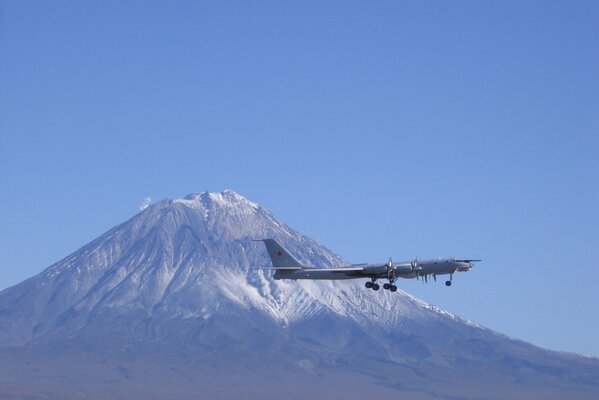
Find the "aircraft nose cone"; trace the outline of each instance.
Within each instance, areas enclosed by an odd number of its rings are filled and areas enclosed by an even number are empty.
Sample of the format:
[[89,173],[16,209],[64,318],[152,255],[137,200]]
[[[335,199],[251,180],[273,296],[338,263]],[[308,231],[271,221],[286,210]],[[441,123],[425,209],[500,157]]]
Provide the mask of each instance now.
[[473,263],[465,262],[460,262],[458,266],[458,270],[461,271],[466,271],[470,270],[473,266]]

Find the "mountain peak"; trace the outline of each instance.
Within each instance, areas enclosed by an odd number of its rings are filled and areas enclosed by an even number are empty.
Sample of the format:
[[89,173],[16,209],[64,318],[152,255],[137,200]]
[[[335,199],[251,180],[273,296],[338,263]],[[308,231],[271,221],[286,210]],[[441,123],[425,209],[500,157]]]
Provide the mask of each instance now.
[[248,211],[255,211],[262,208],[257,204],[240,195],[231,189],[226,189],[222,192],[208,192],[210,191],[192,193],[180,199],[174,199],[173,202],[183,204],[190,207],[198,209],[212,209],[216,208],[227,209],[245,209]]

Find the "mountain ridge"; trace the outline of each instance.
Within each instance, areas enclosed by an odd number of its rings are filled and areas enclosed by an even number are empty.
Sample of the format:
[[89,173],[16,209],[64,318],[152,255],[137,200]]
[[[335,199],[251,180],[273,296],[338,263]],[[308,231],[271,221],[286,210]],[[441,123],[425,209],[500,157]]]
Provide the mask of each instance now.
[[[408,393],[426,398],[491,398],[483,396],[493,387],[499,398],[536,398],[529,395],[542,392],[547,399],[574,393],[580,398],[593,398],[599,391],[599,359],[541,349],[522,341],[508,337],[430,305],[406,293],[375,292],[364,289],[361,282],[312,282],[276,281],[257,267],[271,264],[262,246],[251,239],[274,237],[304,264],[325,267],[347,263],[344,259],[279,221],[267,210],[230,190],[221,193],[207,192],[191,194],[181,199],[166,199],[153,204],[35,276],[0,293],[0,371],[10,380],[40,380],[40,395],[53,390],[63,390],[55,374],[77,377],[85,393],[110,395],[102,381],[120,370],[113,362],[130,372],[113,375],[118,389],[112,396],[141,395],[140,387],[153,387],[157,371],[161,371],[180,387],[165,386],[185,397],[222,378],[217,375],[231,371],[245,371],[238,376],[240,384],[253,388],[257,397],[284,395],[284,383],[296,387],[296,380],[315,383],[322,377],[344,377],[382,393]],[[9,367],[19,359],[60,363],[57,372],[21,367],[17,378]],[[345,397],[356,398],[363,390],[345,381]],[[269,374],[279,374],[281,383],[268,390]],[[170,393],[156,386],[152,398],[169,398]],[[234,389],[216,393],[223,398],[236,397]],[[470,374],[477,382],[468,384],[462,373]],[[317,388],[302,387],[305,392],[318,395]],[[103,371],[97,379],[93,371]]]

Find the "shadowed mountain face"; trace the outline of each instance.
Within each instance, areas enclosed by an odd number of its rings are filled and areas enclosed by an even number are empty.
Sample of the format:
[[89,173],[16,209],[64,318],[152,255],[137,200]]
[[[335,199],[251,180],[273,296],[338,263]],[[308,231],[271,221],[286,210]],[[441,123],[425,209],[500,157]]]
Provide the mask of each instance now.
[[138,397],[162,399],[267,398],[362,398],[374,395],[405,396],[412,399],[599,399],[599,359],[548,351],[496,333],[428,305],[403,292],[370,291],[363,288],[363,281],[319,282],[275,281],[257,267],[271,265],[262,244],[251,241],[256,238],[275,238],[303,263],[322,267],[345,264],[339,256],[274,219],[268,211],[233,192],[192,194],[184,199],[165,200],[150,207],[34,277],[0,293],[0,398],[81,398],[116,399]]

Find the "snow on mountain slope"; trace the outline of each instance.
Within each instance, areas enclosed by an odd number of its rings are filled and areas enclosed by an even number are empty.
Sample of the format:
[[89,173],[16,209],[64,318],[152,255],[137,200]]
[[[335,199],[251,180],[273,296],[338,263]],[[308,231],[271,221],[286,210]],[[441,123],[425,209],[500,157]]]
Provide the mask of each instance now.
[[[157,376],[140,371],[180,369],[179,357],[196,356],[188,367],[191,375],[176,386],[182,396],[204,387],[197,376],[218,381],[222,372],[246,368],[239,381],[256,389],[257,398],[277,393],[286,387],[264,389],[262,384],[269,374],[280,373],[280,382],[292,383],[297,378],[312,382],[314,376],[344,377],[346,397],[359,393],[346,379],[376,387],[379,392],[417,392],[425,398],[475,398],[492,388],[503,396],[510,393],[544,393],[546,398],[575,392],[579,398],[591,398],[599,392],[599,360],[550,352],[504,336],[426,304],[404,292],[370,291],[363,288],[363,281],[317,282],[276,281],[258,267],[271,265],[263,245],[251,239],[275,238],[303,263],[320,267],[347,265],[341,257],[276,220],[270,212],[230,190],[219,193],[203,193],[156,203],[36,276],[0,293],[0,344],[5,360],[0,366],[7,379],[14,375],[7,360],[24,359],[40,360],[31,351],[56,359],[58,348],[68,348],[60,353],[62,374],[73,374],[105,394],[104,385],[89,377],[101,371],[111,374],[101,354],[109,354],[138,375],[135,381],[117,380],[120,393],[130,393],[137,386],[151,387]],[[18,376],[43,382],[48,388],[39,391],[58,390],[54,379],[45,381],[26,368]],[[234,395],[235,390],[220,394],[224,399]],[[81,359],[92,360],[83,367]],[[165,392],[156,398],[169,398]],[[465,375],[474,379],[465,383]]]
[[[430,307],[403,294],[371,293],[346,282],[297,282],[275,281],[256,267],[269,266],[270,262],[261,243],[251,242],[255,238],[274,237],[286,246],[304,263],[317,266],[346,265],[343,259],[275,220],[269,212],[231,191],[220,193],[193,194],[183,199],[163,201],[148,208],[129,221],[118,226],[37,276],[0,294],[3,319],[19,320],[19,328],[3,339],[18,344],[47,334],[66,325],[71,329],[81,328],[89,322],[90,316],[105,313],[127,314],[137,312],[149,315],[160,312],[188,317],[213,315],[220,301],[226,300],[246,309],[255,309],[283,323],[310,317],[324,310],[359,320],[372,321],[390,328],[399,322],[398,313],[387,311],[403,309],[405,314],[415,318]],[[18,313],[27,313],[28,317],[19,318]]]

